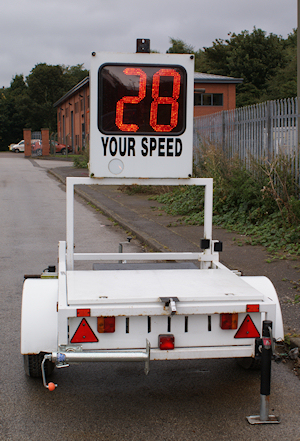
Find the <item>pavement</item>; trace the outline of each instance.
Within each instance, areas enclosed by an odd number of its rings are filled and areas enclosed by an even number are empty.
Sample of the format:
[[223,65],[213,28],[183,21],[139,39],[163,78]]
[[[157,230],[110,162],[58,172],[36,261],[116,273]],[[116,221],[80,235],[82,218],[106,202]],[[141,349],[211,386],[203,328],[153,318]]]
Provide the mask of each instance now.
[[[145,194],[129,195],[116,186],[90,185],[92,186],[76,186],[74,190],[77,194],[124,228],[128,235],[134,236],[144,244],[148,251],[170,251],[177,252],[182,251],[191,252],[200,251],[200,240],[203,236],[203,226],[189,225],[182,223],[178,216],[172,216],[165,213],[161,204],[154,200],[149,200],[149,195]],[[283,316],[285,331],[293,341],[294,346],[300,346],[300,320],[300,304],[297,300],[300,293],[300,259],[292,260],[272,260],[270,255],[263,246],[252,246],[245,244],[245,237],[218,227],[213,227],[213,238],[223,242],[223,251],[220,255],[221,262],[229,268],[242,271],[243,275],[267,276],[272,282],[276,288],[281,305]],[[73,167],[60,166],[47,171],[64,185],[67,176],[87,177],[89,172],[85,169],[77,169]]]

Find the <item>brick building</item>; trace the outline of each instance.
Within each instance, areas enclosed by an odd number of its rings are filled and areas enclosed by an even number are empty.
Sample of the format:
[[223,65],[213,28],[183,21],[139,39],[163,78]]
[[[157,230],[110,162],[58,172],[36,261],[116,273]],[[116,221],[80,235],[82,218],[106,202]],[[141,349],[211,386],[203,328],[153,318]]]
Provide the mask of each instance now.
[[236,84],[243,83],[242,79],[204,73],[195,72],[194,77],[194,117],[215,113],[224,110],[230,110],[236,108]]
[[[74,153],[82,152],[89,140],[89,125],[90,121],[89,96],[89,78],[88,76],[68,92],[53,105],[57,108],[57,120],[58,142],[71,146]],[[224,110],[230,110],[235,108],[236,104],[236,85],[244,80],[235,78],[195,72],[194,77],[194,117],[215,113]]]
[[81,152],[85,147],[89,139],[89,127],[90,123],[89,118],[90,113],[89,104],[89,78],[88,76],[69,91],[53,105],[57,108],[57,126],[58,142],[72,147],[73,152],[76,153]]

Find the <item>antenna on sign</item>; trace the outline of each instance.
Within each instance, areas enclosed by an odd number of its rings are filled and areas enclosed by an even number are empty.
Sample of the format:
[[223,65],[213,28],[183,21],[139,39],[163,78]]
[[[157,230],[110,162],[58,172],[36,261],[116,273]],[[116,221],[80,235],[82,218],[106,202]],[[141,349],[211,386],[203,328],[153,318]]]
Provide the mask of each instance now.
[[150,53],[150,39],[137,39],[136,53]]

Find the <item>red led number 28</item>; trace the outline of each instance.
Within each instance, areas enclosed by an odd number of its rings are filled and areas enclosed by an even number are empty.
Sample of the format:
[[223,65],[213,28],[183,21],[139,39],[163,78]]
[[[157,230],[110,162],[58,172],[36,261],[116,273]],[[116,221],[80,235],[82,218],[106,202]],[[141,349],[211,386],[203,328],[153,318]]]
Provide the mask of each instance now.
[[[170,132],[173,128],[177,126],[178,118],[178,106],[179,108],[178,100],[180,92],[180,83],[181,77],[179,73],[172,69],[160,69],[153,75],[152,90],[152,96],[153,100],[151,104],[150,113],[150,126],[157,132]],[[140,77],[139,84],[139,92],[138,96],[125,96],[118,101],[116,107],[116,117],[115,121],[116,125],[121,131],[132,132],[136,132],[140,127],[136,124],[126,124],[123,122],[124,104],[137,104],[145,98],[146,94],[146,87],[147,75],[142,69],[136,68],[126,68],[123,72],[127,75],[136,75]],[[173,87],[172,96],[168,97],[163,97],[159,96],[160,78],[163,76],[173,77]],[[171,109],[170,124],[157,124],[158,106],[161,104],[166,104],[171,105]]]

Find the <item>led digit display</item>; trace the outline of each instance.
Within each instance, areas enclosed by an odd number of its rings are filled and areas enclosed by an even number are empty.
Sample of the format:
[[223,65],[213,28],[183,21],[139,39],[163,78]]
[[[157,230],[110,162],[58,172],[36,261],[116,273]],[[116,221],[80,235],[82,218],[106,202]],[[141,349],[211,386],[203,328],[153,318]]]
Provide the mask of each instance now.
[[181,66],[174,65],[122,64],[113,63],[101,65],[98,72],[98,129],[104,134],[149,134],[180,135],[185,131],[186,123],[186,70]]

